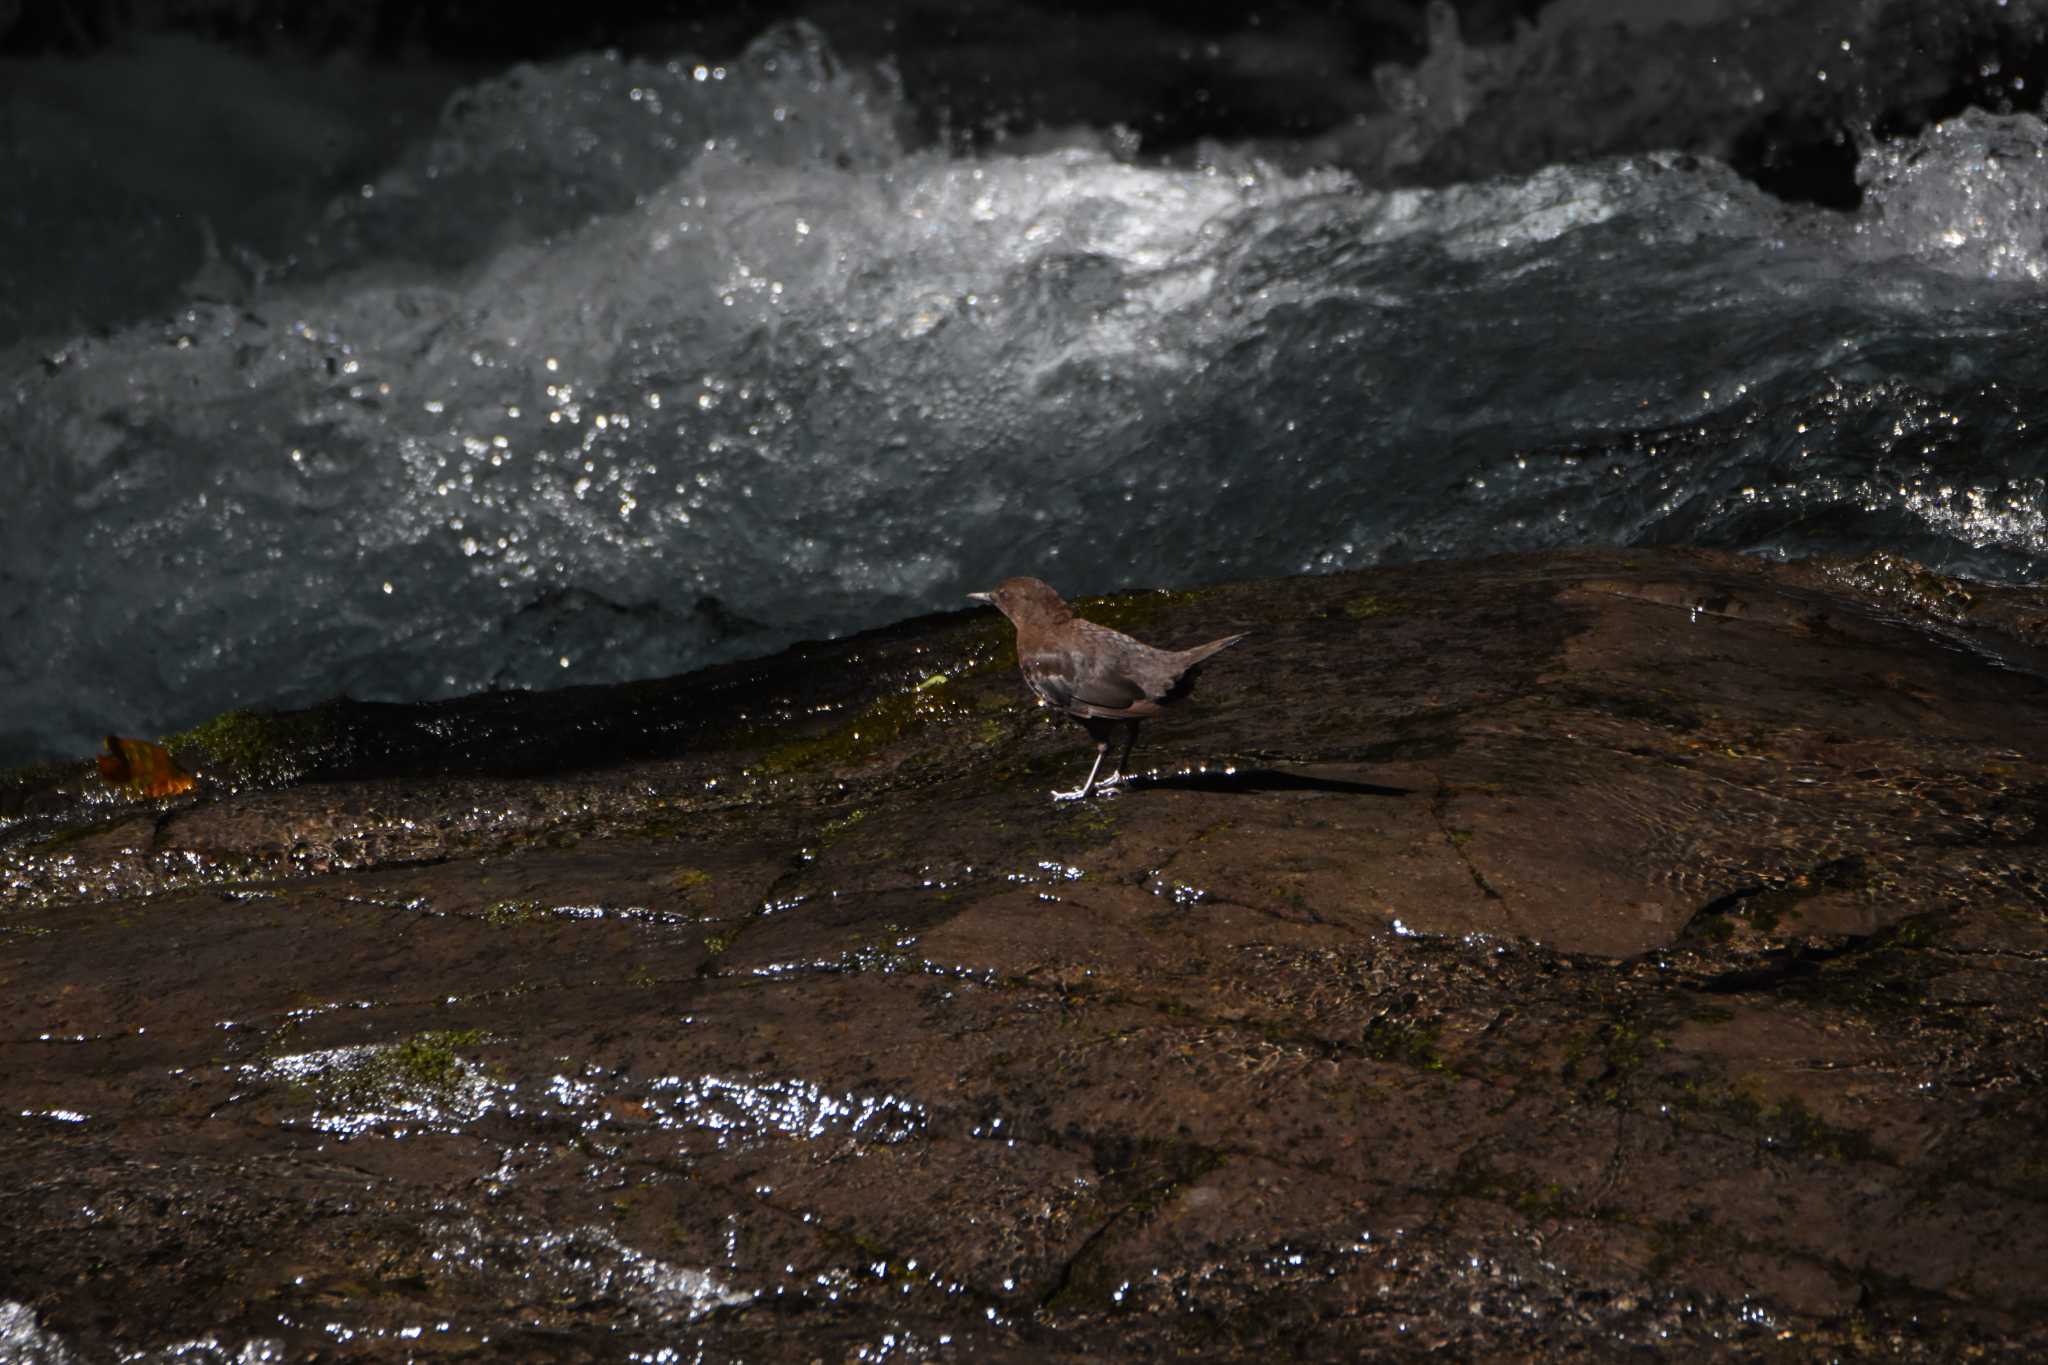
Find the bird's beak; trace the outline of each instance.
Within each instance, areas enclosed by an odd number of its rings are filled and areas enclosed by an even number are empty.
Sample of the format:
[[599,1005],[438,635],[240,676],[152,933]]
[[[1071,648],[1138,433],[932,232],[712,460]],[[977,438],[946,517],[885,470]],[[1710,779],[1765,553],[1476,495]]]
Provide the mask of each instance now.
[[968,598],[985,603],[993,604],[993,594],[990,592],[971,592],[966,595]]

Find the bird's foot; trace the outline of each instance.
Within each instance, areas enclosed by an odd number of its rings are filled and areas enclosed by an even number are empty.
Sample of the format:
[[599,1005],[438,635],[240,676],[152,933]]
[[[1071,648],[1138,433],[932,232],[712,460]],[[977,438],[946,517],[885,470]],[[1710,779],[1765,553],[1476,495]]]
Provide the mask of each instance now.
[[1120,794],[1121,787],[1112,785],[1125,779],[1119,778],[1111,778],[1068,791],[1053,791],[1049,794],[1056,803],[1082,799],[1092,794],[1104,797],[1114,797]]

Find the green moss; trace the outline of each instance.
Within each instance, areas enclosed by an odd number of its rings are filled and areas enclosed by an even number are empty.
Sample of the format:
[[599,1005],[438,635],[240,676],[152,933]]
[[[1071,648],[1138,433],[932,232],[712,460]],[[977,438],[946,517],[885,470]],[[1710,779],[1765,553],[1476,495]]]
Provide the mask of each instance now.
[[295,1088],[312,1092],[323,1102],[353,1108],[369,1108],[398,1099],[416,1099],[452,1093],[460,1087],[472,1068],[458,1055],[458,1049],[474,1048],[485,1040],[482,1030],[427,1031],[390,1046],[368,1050],[364,1055],[295,1082]]
[[1602,1033],[1603,1053],[1610,1072],[1626,1074],[1638,1070],[1653,1052],[1668,1047],[1668,1040],[1647,1034],[1632,1024],[1618,1021],[1609,1025]]
[[1583,1216],[1584,1210],[1583,1201],[1559,1182],[1548,1182],[1519,1192],[1512,1202],[1517,1210],[1533,1220],[1552,1219]]
[[1354,620],[1365,620],[1405,614],[1409,607],[1402,599],[1367,593],[1349,599],[1342,603],[1340,609],[1344,615]]
[[[1869,1015],[1886,1015],[1905,1010],[1924,1017],[1928,1010],[1927,983],[1945,969],[1923,949],[1939,938],[1943,915],[1915,916],[1831,959],[1821,962],[1816,972],[1788,981],[1786,992]],[[1935,1007],[1953,1018],[1952,1009]]]
[[1696,916],[1695,925],[1687,926],[1689,930],[1696,927],[1701,936],[1712,942],[1719,944],[1726,944],[1734,938],[1737,926],[1729,916],[1721,914]]
[[1797,1149],[1837,1161],[1881,1160],[1884,1156],[1872,1138],[1865,1132],[1829,1122],[1795,1097],[1782,1101],[1767,1115]]
[[1770,1102],[1745,1089],[1696,1096],[1693,1103],[1701,1111],[1756,1133],[1762,1142],[1781,1149],[1830,1161],[1862,1161],[1887,1159],[1868,1134],[1830,1122],[1793,1096]]
[[486,923],[494,927],[534,922],[545,917],[545,908],[540,902],[533,900],[508,900],[494,901],[483,910],[483,918]]
[[1648,1228],[1650,1255],[1645,1271],[1653,1282],[1668,1279],[1678,1265],[1697,1256],[1713,1256],[1733,1249],[1734,1240],[1727,1231],[1711,1220],[1703,1210],[1697,1210],[1686,1220],[1669,1219],[1652,1222]]
[[1903,949],[1917,949],[1932,946],[1940,940],[1947,916],[1940,913],[1922,913],[1900,920],[1891,927],[1887,946]]
[[676,870],[669,875],[668,882],[671,889],[679,894],[686,894],[698,888],[709,885],[713,879],[709,873],[697,868],[685,867]]
[[1197,602],[1209,594],[1201,590],[1173,590],[1159,589],[1083,598],[1070,603],[1076,614],[1088,620],[1128,633],[1151,621],[1165,611]]
[[1569,1079],[1585,1056],[1590,1052],[1594,1034],[1587,1032],[1575,1033],[1567,1040],[1563,1050],[1563,1068],[1565,1076]]
[[[1119,824],[1119,807],[1115,801],[1091,800],[1068,802],[1062,807],[1060,823],[1054,827],[1051,848],[1064,856],[1100,846],[1114,836]],[[1057,764],[1057,772],[1070,786],[1079,781],[1075,773],[1085,773],[1085,765],[1077,768],[1071,758],[1062,756]],[[1042,784],[1056,779],[1048,773],[1035,776]]]
[[298,776],[312,758],[336,742],[334,715],[328,707],[311,710],[281,713],[241,710],[225,713],[184,731],[165,736],[160,743],[175,756],[197,755],[196,764],[216,778],[239,782],[286,783]]
[[856,807],[845,815],[829,821],[821,828],[818,838],[821,845],[829,845],[856,826],[867,817],[866,809]]
[[621,837],[637,838],[655,842],[673,842],[687,835],[694,826],[695,809],[686,803],[672,803],[665,799],[656,798],[636,812],[637,818],[623,818],[609,831]]
[[1567,1218],[1578,1220],[1613,1216],[1606,1211],[1590,1207],[1583,1194],[1554,1180],[1540,1183],[1525,1172],[1501,1169],[1475,1150],[1462,1155],[1446,1182],[1446,1192],[1454,1197],[1485,1200],[1508,1205],[1532,1221]]
[[1370,1020],[1361,1039],[1361,1052],[1375,1060],[1433,1071],[1445,1071],[1447,1064],[1437,1045],[1441,1027],[1435,1023],[1421,1024],[1382,1015]]
[[1594,1032],[1574,1039],[1567,1048],[1564,1070],[1565,1080],[1585,1085],[1588,1096],[1610,1106],[1624,1103],[1626,1089],[1652,1056],[1670,1046],[1668,1039],[1650,1032],[1631,1019],[1614,1019]]
[[459,1081],[463,1073],[463,1063],[456,1053],[457,1048],[473,1048],[485,1040],[481,1029],[427,1031],[405,1040],[383,1055],[388,1064],[388,1075],[400,1083],[425,1089],[445,1089]]
[[917,728],[957,717],[963,709],[954,700],[950,681],[928,678],[914,686],[886,695],[869,704],[854,720],[824,734],[788,740],[765,750],[750,766],[759,773],[776,774],[815,768],[843,768],[859,765]]

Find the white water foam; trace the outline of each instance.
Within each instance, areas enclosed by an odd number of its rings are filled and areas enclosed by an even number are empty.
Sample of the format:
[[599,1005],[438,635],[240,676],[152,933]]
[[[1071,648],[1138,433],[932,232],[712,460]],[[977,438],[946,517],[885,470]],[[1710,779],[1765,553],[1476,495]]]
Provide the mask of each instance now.
[[1871,203],[1857,220],[1780,206],[1712,161],[1673,155],[1620,157],[1436,189],[1368,190],[1341,170],[1293,170],[1218,149],[1195,165],[1139,164],[1111,137],[981,158],[900,144],[904,107],[887,77],[844,72],[814,32],[788,30],[726,67],[592,57],[516,72],[456,99],[435,136],[330,212],[299,266],[161,321],[22,354],[0,390],[0,456],[20,477],[0,516],[0,758],[90,750],[104,731],[156,733],[238,704],[299,705],[339,693],[392,699],[651,675],[939,607],[1011,571],[1037,571],[1073,592],[1583,542],[1689,541],[1788,554],[1888,546],[1948,569],[2025,579],[2041,558],[2041,457],[2025,426],[2040,391],[2038,123],[1970,118],[1868,153]]

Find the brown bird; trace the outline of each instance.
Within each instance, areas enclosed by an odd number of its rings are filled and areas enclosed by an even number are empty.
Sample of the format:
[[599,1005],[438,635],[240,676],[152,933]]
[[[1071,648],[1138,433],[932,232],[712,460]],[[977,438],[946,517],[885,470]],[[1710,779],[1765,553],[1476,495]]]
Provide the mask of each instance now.
[[[1055,800],[1082,799],[1099,785],[1111,788],[1122,779],[1140,722],[1187,695],[1202,661],[1245,637],[1233,635],[1181,651],[1161,650],[1094,622],[1078,618],[1052,587],[1037,578],[1011,577],[990,591],[967,595],[1000,608],[1015,627],[1017,652],[1023,678],[1042,703],[1078,719],[1097,742],[1095,762],[1081,789],[1053,793]],[[1125,744],[1115,773],[1098,785],[1095,778],[1117,728],[1125,727]]]

